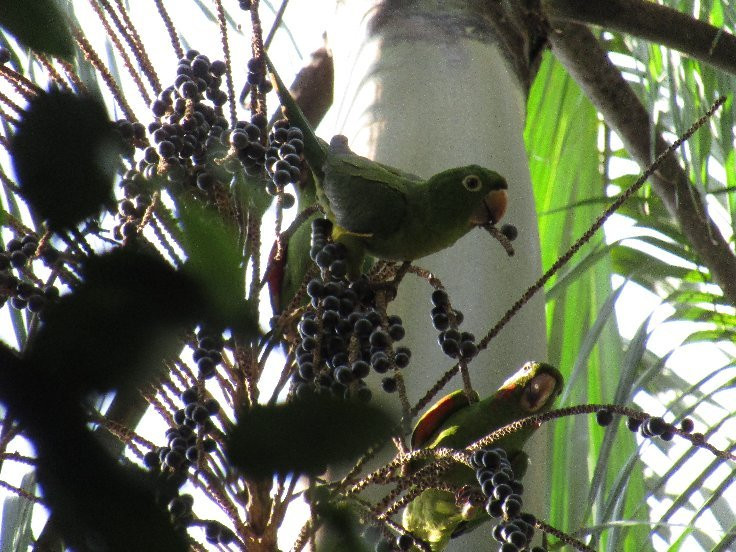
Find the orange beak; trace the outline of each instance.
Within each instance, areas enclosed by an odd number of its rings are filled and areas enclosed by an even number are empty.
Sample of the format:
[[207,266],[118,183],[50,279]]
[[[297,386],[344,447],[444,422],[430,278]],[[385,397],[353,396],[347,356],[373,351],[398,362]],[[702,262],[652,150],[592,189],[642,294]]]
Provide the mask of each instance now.
[[501,220],[507,209],[507,200],[508,198],[506,189],[500,189],[489,192],[485,197],[484,200],[490,218],[489,222],[493,225],[497,224]]

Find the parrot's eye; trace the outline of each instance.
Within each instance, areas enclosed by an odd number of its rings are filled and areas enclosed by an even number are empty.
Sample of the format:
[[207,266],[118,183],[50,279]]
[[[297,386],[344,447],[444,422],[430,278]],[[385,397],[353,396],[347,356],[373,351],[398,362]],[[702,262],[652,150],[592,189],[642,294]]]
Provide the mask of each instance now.
[[474,175],[468,175],[463,179],[462,183],[466,189],[472,192],[475,192],[481,189],[482,184],[481,180],[478,176]]
[[549,374],[543,373],[536,376],[525,386],[521,400],[521,407],[528,412],[535,412],[545,405],[552,394],[555,390],[557,385],[557,380]]

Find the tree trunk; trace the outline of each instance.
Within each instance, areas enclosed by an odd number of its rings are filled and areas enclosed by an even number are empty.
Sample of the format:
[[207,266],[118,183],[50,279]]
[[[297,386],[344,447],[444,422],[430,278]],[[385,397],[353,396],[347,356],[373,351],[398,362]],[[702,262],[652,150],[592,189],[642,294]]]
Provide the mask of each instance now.
[[[504,54],[510,51],[494,37],[493,29],[479,20],[473,7],[458,7],[436,2],[413,2],[411,8],[393,9],[389,5],[371,6],[363,1],[346,1],[339,6],[337,23],[327,36],[335,54],[336,102],[321,134],[345,133],[354,152],[426,177],[447,168],[474,163],[499,171],[509,182],[509,208],[504,221],[518,226],[519,236],[514,243],[516,256],[509,258],[497,242],[482,230],[474,230],[449,249],[414,262],[437,276],[446,285],[453,306],[463,311],[465,320],[460,329],[473,332],[479,340],[540,274],[541,266],[537,219],[523,141],[528,75],[518,57],[512,61]],[[389,311],[401,315],[407,329],[406,344],[412,349],[412,360],[405,373],[410,404],[415,404],[454,362],[439,350],[429,314],[431,287],[417,278],[407,274]],[[470,365],[471,382],[482,397],[489,394],[526,360],[546,358],[546,338],[543,296],[537,295]],[[537,436],[529,450],[533,463],[526,480],[526,489],[544,489],[545,440]],[[455,549],[487,545],[490,534],[482,529],[472,536],[461,538]],[[546,497],[528,495],[526,509],[545,516]],[[439,395],[461,387],[461,379],[457,376]],[[387,396],[384,401],[397,409],[397,397]]]

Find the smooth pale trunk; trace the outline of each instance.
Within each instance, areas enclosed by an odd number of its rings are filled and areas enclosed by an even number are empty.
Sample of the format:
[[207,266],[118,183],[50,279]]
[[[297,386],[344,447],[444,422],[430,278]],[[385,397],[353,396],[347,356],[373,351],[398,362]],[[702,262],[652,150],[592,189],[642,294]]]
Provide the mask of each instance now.
[[[383,29],[380,36],[369,37],[366,27],[372,9],[368,1],[342,1],[328,35],[336,62],[335,104],[319,134],[345,133],[354,152],[426,177],[450,167],[474,163],[499,171],[509,182],[509,208],[504,220],[519,227],[519,238],[513,243],[517,254],[510,259],[495,240],[483,230],[475,229],[449,249],[415,262],[440,278],[448,290],[452,304],[466,315],[462,330],[471,331],[480,339],[540,274],[540,253],[536,214],[523,141],[525,97],[512,72],[508,70],[497,47],[443,28],[439,20],[434,28],[422,19],[406,19],[400,26]],[[545,305],[541,294],[534,298],[470,365],[473,387],[486,397],[527,360],[546,360]],[[453,363],[439,350],[429,314],[431,288],[424,282],[408,274],[388,312],[402,316],[408,333],[404,341],[414,355],[405,373],[410,402],[415,403]],[[546,440],[538,434],[527,447],[534,462],[525,479],[525,509],[543,517],[547,510],[544,490],[535,496],[533,490],[546,488],[543,482]],[[490,525],[456,541],[447,549],[466,550],[489,544]],[[374,396],[398,410],[398,397],[379,392]],[[462,386],[457,376],[439,396]]]

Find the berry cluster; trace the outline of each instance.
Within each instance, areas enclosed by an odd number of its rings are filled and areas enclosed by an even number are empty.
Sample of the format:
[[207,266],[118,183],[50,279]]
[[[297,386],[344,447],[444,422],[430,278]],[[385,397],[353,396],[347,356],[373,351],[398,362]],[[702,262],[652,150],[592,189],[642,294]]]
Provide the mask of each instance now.
[[191,508],[193,501],[189,495],[179,495],[179,489],[187,479],[187,469],[198,462],[201,453],[212,453],[217,448],[214,440],[205,436],[215,427],[209,416],[219,412],[219,405],[213,398],[200,402],[198,388],[194,386],[185,390],[181,395],[181,399],[185,406],[174,414],[174,420],[177,426],[167,429],[166,436],[168,445],[146,453],[143,460],[146,466],[159,476],[159,481],[162,485],[159,500],[168,507],[174,526],[185,527],[191,523],[193,518]]
[[247,64],[248,69],[247,80],[248,84],[258,88],[259,92],[266,94],[272,90],[273,86],[266,74],[266,68],[264,60],[260,57],[252,57]]
[[[36,255],[39,245],[38,239],[34,236],[29,234],[21,238],[11,238],[6,245],[6,251],[0,253],[0,301],[5,302],[9,297],[11,306],[18,310],[27,309],[30,313],[41,314],[48,303],[55,300],[59,297],[59,290],[52,286],[41,288],[30,282],[25,281],[17,277],[12,272],[13,268],[20,271],[25,270],[30,262]],[[59,260],[59,252],[47,244],[38,255],[48,266]]]
[[209,543],[227,545],[233,542],[236,538],[236,537],[233,531],[219,522],[212,520],[207,520],[204,525],[206,539]]
[[[665,441],[669,441],[674,437],[675,431],[675,426],[667,422],[662,417],[652,417],[642,420],[630,416],[627,420],[627,426],[630,431],[635,432],[639,432],[642,436],[647,438],[658,437]],[[613,421],[613,414],[608,408],[602,408],[596,412],[596,419],[598,424],[602,426],[607,426]],[[689,418],[684,418],[681,422],[680,427],[680,431],[687,433],[691,433],[694,428],[694,422]]]
[[[296,352],[298,370],[293,379],[297,395],[316,392],[330,392],[340,397],[370,400],[371,392],[364,380],[372,370],[382,375],[392,369],[402,369],[410,363],[411,351],[405,347],[393,347],[394,342],[400,341],[406,333],[399,316],[389,316],[376,308],[374,291],[365,277],[350,283],[344,278],[347,271],[344,246],[328,241],[332,223],[324,219],[315,219],[312,224],[312,244],[310,255],[321,270],[321,278],[312,279],[307,286],[307,293],[311,301],[310,306],[303,314],[298,325],[299,343]],[[395,377],[386,376],[382,383],[384,391],[393,392],[397,387]]]
[[[151,111],[156,120],[149,125],[148,129],[154,144],[145,148],[137,169],[148,179],[165,174],[169,182],[183,184],[189,175],[193,175],[198,185],[200,178],[204,181],[210,180],[212,164],[207,162],[226,153],[226,142],[221,139],[229,124],[222,111],[222,106],[227,100],[227,94],[220,88],[225,68],[224,62],[217,60],[213,62],[195,50],[191,50],[179,61],[175,83],[164,89],[151,104]],[[204,102],[205,97],[211,104]]]
[[208,379],[214,376],[218,365],[222,363],[224,342],[221,333],[204,328],[199,333],[197,337],[198,341],[198,347],[194,350],[193,357],[194,361],[197,362],[199,377],[204,379]]
[[178,494],[174,493],[174,497],[167,501],[167,508],[173,525],[178,528],[186,528],[193,520],[194,516],[192,510],[194,500],[191,494]]
[[[167,507],[175,526],[184,527],[193,524],[192,499],[190,495],[179,495],[179,489],[187,479],[187,470],[199,462],[202,454],[211,454],[217,449],[216,441],[208,436],[216,429],[211,417],[219,413],[220,405],[215,398],[206,397],[204,387],[196,384],[185,389],[180,396],[182,407],[174,412],[173,418],[175,425],[166,431],[167,446],[147,452],[143,459],[144,463],[151,471],[159,476],[160,490],[159,500]],[[214,376],[217,363],[222,361],[223,340],[221,334],[204,329],[198,334],[198,346],[195,350],[194,357],[198,361],[200,381]],[[234,538],[234,533],[216,522],[205,522],[209,524],[217,524],[218,529],[211,529],[212,538],[209,542],[230,543]]]
[[[236,154],[244,169],[247,174],[252,176],[261,174],[264,164],[264,160],[266,149],[260,142],[261,136],[265,129],[267,122],[265,116],[256,114],[251,117],[251,122],[240,121],[236,122],[235,128],[230,132],[224,133],[223,137],[227,139],[227,143]],[[203,190],[202,184],[198,179],[198,186]]]
[[[628,428],[633,432],[640,431],[641,435],[648,438],[657,437],[665,441],[669,441],[674,437],[675,429],[673,425],[666,422],[660,417],[652,417],[642,421],[631,418],[628,419],[627,424]],[[688,433],[692,431],[694,425],[691,419],[686,418],[681,421],[681,431]]]
[[[488,450],[479,450],[473,454],[472,463],[476,470],[476,477],[485,498],[485,511],[493,518],[502,518],[493,530],[493,537],[501,543],[501,552],[516,552],[529,549],[534,533],[535,520],[533,515],[522,512],[522,503],[523,486],[521,482],[516,480],[506,453],[503,449],[495,448]],[[531,552],[542,552],[544,548],[534,547]]]
[[[152,102],[150,107],[155,119],[148,127],[153,144],[144,148],[142,157],[136,168],[148,181],[158,175],[164,176],[174,185],[190,185],[210,194],[216,182],[229,182],[231,173],[240,165],[251,175],[260,174],[264,164],[265,148],[260,142],[268,123],[266,117],[260,114],[254,114],[250,121],[238,121],[232,129],[222,111],[228,98],[221,86],[226,67],[222,60],[209,61],[209,57],[191,49],[179,61],[174,84],[164,89]],[[145,146],[145,131],[136,124],[118,120],[118,130],[131,144]]]
[[[288,209],[296,202],[292,195],[283,193],[283,187],[290,182],[299,182],[303,144],[301,131],[284,121],[278,122],[268,136],[268,147],[264,146],[268,121],[265,115],[256,112],[248,121],[237,121],[233,127],[223,113],[223,106],[229,97],[221,88],[226,66],[222,60],[210,61],[208,57],[190,49],[178,62],[176,80],[152,101],[150,108],[155,119],[147,128],[151,141],[146,140],[146,129],[142,124],[120,119],[115,126],[130,150],[125,154],[132,159],[136,147],[143,149],[135,168],[124,173],[121,185],[124,197],[118,208],[118,219],[114,230],[116,239],[125,239],[137,234],[142,216],[149,204],[153,187],[150,183],[155,177],[165,177],[171,192],[178,193],[185,190],[195,190],[198,195],[213,201],[217,190],[232,180],[232,173],[243,169],[248,176],[261,176],[266,165],[271,179],[266,188],[271,195],[283,195],[283,206]],[[266,77],[265,63],[259,57],[249,61],[249,81],[266,94],[272,85]]]
[[126,119],[118,119],[114,125],[121,139],[120,143],[123,147],[122,156],[132,162],[136,150],[136,146],[146,144],[146,129],[144,125],[137,121],[132,123]]
[[[302,131],[296,127],[292,127],[287,120],[282,119],[275,122],[272,130],[269,134],[269,144],[266,154],[265,166],[273,182],[268,185],[267,190],[271,195],[275,195],[282,191],[285,186],[290,183],[295,184],[299,182],[301,175],[302,158],[301,157],[304,147]],[[292,195],[284,194],[284,207],[289,208],[295,203]]]
[[433,307],[431,311],[432,322],[435,329],[439,331],[438,340],[439,346],[446,355],[453,359],[460,358],[467,361],[477,355],[478,351],[474,334],[467,332],[460,332],[456,327],[463,322],[463,315],[461,311],[451,308],[447,292],[443,289],[436,289],[431,296]]
[[[144,457],[144,464],[151,469],[167,468],[171,470],[185,472],[188,467],[197,461],[199,454],[197,429],[202,437],[215,427],[209,416],[219,411],[219,404],[213,399],[203,402],[198,402],[198,391],[196,386],[187,389],[182,394],[181,398],[184,403],[184,408],[177,410],[174,416],[174,420],[177,426],[167,430],[166,435],[168,446],[147,453]],[[200,443],[202,451],[209,453],[213,452],[216,447],[215,441],[209,438],[201,438]]]
[[119,240],[131,238],[138,234],[143,217],[151,202],[151,197],[148,184],[139,172],[133,170],[129,170],[124,173],[121,184],[124,198],[118,202],[118,209],[116,215],[116,222],[113,229],[113,236]]

